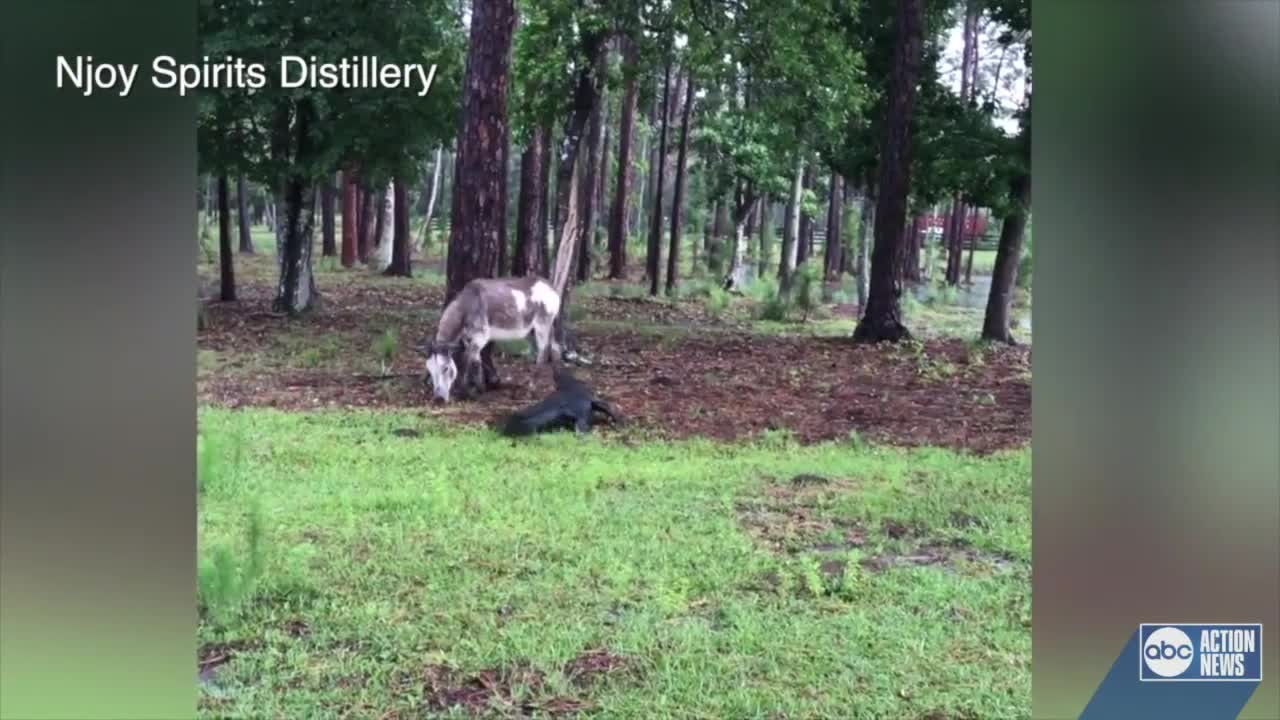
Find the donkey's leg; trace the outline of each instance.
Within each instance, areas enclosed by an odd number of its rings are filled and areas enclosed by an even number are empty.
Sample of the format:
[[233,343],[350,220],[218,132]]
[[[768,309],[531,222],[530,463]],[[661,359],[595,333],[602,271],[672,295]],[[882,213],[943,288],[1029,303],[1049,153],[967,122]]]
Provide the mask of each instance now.
[[474,339],[468,339],[465,348],[465,381],[469,388],[477,394],[483,392],[482,380],[483,372],[481,354],[483,346]]
[[549,324],[536,323],[533,332],[535,337],[536,357],[535,364],[540,365],[546,364],[550,357],[550,353],[552,345],[551,332],[551,328]]
[[493,343],[488,343],[483,349],[480,356],[481,360],[483,387],[486,391],[500,386],[500,379],[493,358]]

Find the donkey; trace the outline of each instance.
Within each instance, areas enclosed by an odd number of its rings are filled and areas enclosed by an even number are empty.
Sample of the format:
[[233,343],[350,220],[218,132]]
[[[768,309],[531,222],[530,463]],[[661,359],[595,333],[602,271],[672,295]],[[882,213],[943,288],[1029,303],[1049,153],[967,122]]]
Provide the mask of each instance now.
[[553,325],[560,311],[561,297],[546,280],[530,276],[498,279],[479,278],[469,282],[443,311],[434,340],[419,344],[415,349],[426,357],[425,368],[437,400],[448,402],[453,385],[459,374],[456,358],[461,358],[463,389],[495,384],[488,376],[488,368],[481,368],[481,352],[494,340],[526,339],[533,335],[537,364],[542,365],[549,360],[560,361],[562,356],[560,345],[552,336]]

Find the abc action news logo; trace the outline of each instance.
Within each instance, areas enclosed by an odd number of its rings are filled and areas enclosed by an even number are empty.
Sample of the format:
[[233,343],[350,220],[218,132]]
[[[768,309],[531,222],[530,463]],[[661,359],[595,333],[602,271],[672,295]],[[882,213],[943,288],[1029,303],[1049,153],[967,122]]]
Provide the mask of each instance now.
[[1262,669],[1262,624],[1141,624],[1139,636],[1140,646],[1140,681],[1231,681],[1260,682]]

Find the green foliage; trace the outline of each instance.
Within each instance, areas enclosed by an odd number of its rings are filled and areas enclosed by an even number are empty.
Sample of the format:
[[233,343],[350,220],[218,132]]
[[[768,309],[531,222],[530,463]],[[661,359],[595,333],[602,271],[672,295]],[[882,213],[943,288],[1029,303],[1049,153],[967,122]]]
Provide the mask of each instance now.
[[1024,236],[1022,257],[1019,260],[1016,278],[1016,286],[1023,289],[1029,290],[1032,286],[1033,264],[1032,233],[1029,220]]
[[225,623],[232,619],[237,611],[253,596],[263,573],[266,552],[261,508],[254,502],[246,515],[246,524],[244,542],[239,548],[227,543],[213,544],[204,554],[200,561],[198,571],[198,598],[202,611],[218,623]]
[[389,367],[397,351],[399,342],[399,334],[396,328],[392,327],[385,330],[377,339],[374,344],[374,351],[380,361],[382,374],[386,375]]
[[[708,196],[727,197],[740,182],[750,183],[757,192],[784,193],[797,156],[849,122],[861,111],[864,92],[861,55],[857,45],[847,43],[837,20],[824,5],[801,0],[784,0],[762,4],[692,4],[689,11],[696,31],[690,39],[689,55],[699,81],[709,89],[701,110],[693,144],[706,163]],[[739,87],[744,81],[749,97],[741,99],[727,89]]]
[[717,316],[721,315],[729,307],[732,297],[730,293],[717,285],[710,288],[706,305],[708,310],[712,315]]
[[[255,501],[248,500],[244,541],[239,544],[229,542],[211,543],[206,547],[202,542],[197,577],[198,599],[201,611],[219,623],[227,622],[245,601],[251,597],[263,572],[265,557],[264,527],[261,509]],[[243,435],[236,428],[197,435],[197,487],[202,503],[236,497],[242,492],[242,471],[245,458]]]
[[820,295],[822,284],[822,268],[817,261],[806,260],[795,270],[795,286],[793,290],[793,300],[796,306],[802,313],[802,322],[807,320],[810,313],[819,305],[821,300]]
[[[393,174],[415,179],[429,150],[455,134],[463,66],[462,53],[465,42],[461,22],[452,0],[356,0],[340,3],[265,3],[254,0],[198,0],[198,28],[202,54],[212,58],[232,57],[266,65],[266,84],[261,90],[242,87],[208,89],[199,93],[197,140],[201,168],[244,171],[252,178],[273,188],[285,172],[316,180],[350,161],[360,163],[363,181],[372,187],[382,184]],[[430,91],[422,98],[413,89],[357,88],[339,90],[279,87],[279,64],[282,53],[335,61],[356,56],[377,56],[381,62],[438,65]],[[308,135],[312,151],[302,154],[291,136],[301,112],[314,112]]]
[[787,319],[790,307],[789,301],[781,291],[777,281],[772,278],[757,279],[751,286],[751,292],[758,305],[758,319],[776,322],[782,322]]

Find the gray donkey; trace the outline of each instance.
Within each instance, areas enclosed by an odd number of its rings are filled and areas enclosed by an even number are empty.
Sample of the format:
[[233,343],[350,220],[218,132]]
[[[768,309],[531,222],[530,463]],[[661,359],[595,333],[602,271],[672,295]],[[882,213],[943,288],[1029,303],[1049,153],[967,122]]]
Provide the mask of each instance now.
[[552,328],[560,309],[560,295],[545,279],[529,277],[471,280],[443,310],[434,340],[419,344],[415,349],[426,357],[425,368],[433,386],[435,399],[447,402],[454,383],[459,374],[457,360],[461,360],[463,389],[491,384],[488,368],[481,368],[481,352],[493,340],[527,339],[532,332],[536,353],[536,362],[540,365],[551,359],[561,361],[561,348],[552,336]]

